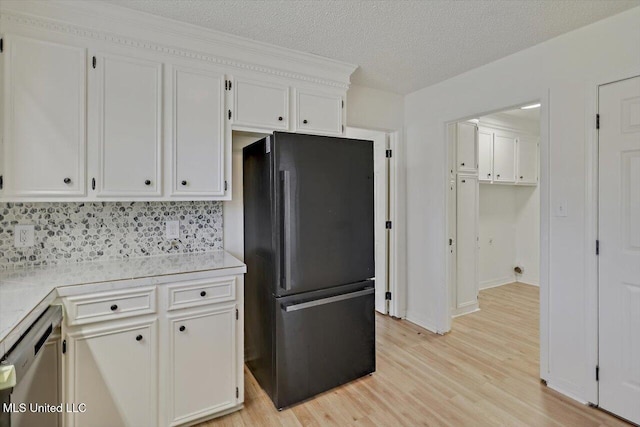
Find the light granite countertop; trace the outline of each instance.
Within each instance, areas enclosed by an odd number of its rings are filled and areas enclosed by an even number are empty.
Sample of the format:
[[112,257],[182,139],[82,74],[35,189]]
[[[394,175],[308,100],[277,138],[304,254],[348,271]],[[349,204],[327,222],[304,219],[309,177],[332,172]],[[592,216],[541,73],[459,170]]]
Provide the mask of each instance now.
[[207,271],[225,269],[240,269],[244,274],[246,267],[242,262],[223,250],[204,253],[165,255],[104,262],[91,262],[8,270],[0,272],[0,358],[14,344],[37,317],[58,297],[58,293],[69,293],[72,286],[96,284],[101,283]]

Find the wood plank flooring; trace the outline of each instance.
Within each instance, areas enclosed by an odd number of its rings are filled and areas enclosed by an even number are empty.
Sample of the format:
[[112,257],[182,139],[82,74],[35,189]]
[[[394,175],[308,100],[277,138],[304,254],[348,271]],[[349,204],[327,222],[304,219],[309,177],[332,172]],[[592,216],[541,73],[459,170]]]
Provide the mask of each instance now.
[[537,287],[516,283],[481,291],[480,296],[481,311],[454,319],[453,331],[445,336],[433,334],[409,322],[378,315],[376,320],[377,334],[377,372],[279,413],[246,368],[246,385],[245,408],[241,411],[204,423],[199,427],[237,426],[621,426],[627,424],[601,411],[581,405],[542,385],[539,380],[539,322],[539,293]]

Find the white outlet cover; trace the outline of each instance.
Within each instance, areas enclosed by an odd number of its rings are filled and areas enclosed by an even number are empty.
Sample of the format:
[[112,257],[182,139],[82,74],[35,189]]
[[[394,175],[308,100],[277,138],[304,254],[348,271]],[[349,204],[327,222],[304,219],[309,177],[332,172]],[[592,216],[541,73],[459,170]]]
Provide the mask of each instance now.
[[17,248],[21,248],[30,247],[34,246],[34,225],[16,225],[14,228],[14,246]]
[[180,235],[180,224],[178,220],[174,220],[172,221],[166,221],[166,226],[165,235],[166,239],[179,239]]

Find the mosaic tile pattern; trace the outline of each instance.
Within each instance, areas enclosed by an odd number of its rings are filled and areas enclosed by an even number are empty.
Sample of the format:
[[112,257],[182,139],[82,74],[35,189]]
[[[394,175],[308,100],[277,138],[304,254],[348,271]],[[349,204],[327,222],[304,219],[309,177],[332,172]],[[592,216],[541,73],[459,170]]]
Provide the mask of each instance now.
[[[86,203],[0,203],[0,269],[99,260],[108,260],[174,253],[192,253],[223,249],[222,202],[199,201],[195,202],[108,202]],[[35,246],[26,248],[14,248],[14,228],[15,224],[33,224],[35,228]],[[180,240],[165,240],[165,224],[166,220],[180,220]]]

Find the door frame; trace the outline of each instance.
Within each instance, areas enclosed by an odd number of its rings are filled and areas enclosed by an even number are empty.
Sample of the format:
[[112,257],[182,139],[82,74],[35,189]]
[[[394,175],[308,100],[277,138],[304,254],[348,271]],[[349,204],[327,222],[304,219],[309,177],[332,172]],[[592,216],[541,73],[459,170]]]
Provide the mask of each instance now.
[[387,220],[392,222],[392,229],[387,231],[387,237],[384,239],[386,248],[387,258],[387,289],[392,295],[392,299],[388,303],[386,309],[388,315],[394,317],[404,317],[402,309],[405,306],[404,301],[404,289],[400,289],[398,277],[399,271],[398,265],[399,260],[398,249],[398,226],[401,221],[398,220],[397,209],[399,205],[398,194],[398,175],[399,169],[397,164],[400,154],[397,150],[399,146],[400,134],[398,131],[392,131],[367,128],[355,126],[347,126],[347,129],[359,130],[360,131],[385,133],[387,141],[387,149],[392,151],[392,156],[389,160],[387,174],[388,185],[387,188]]
[[587,303],[585,323],[587,334],[587,366],[589,370],[587,378],[592,378],[587,383],[585,392],[588,402],[597,406],[599,402],[599,384],[592,371],[599,363],[599,259],[596,253],[596,241],[599,237],[599,131],[596,127],[596,116],[599,112],[599,87],[640,76],[640,69],[629,69],[603,75],[587,83],[586,88],[585,131],[585,171],[586,175],[585,214],[585,238],[587,250],[585,254],[585,287]]
[[[450,138],[449,125],[511,109],[532,103],[541,103],[540,112],[540,130],[539,175],[540,207],[540,244],[539,248],[540,272],[540,338],[539,342],[540,352],[540,378],[546,381],[550,378],[549,363],[549,322],[550,230],[551,207],[550,200],[550,147],[549,143],[550,111],[550,89],[541,92],[533,93],[528,96],[513,100],[509,104],[479,112],[470,115],[439,120],[441,132],[440,140],[444,147],[443,169],[444,199],[445,213],[442,226],[447,235],[451,220],[455,221],[455,213],[449,207],[449,167],[453,154],[449,148]],[[450,300],[452,287],[455,286],[449,273],[455,262],[449,256],[448,234],[442,243],[445,262],[445,272],[444,283],[439,293],[436,331],[440,334],[451,332],[452,320],[452,312]]]

